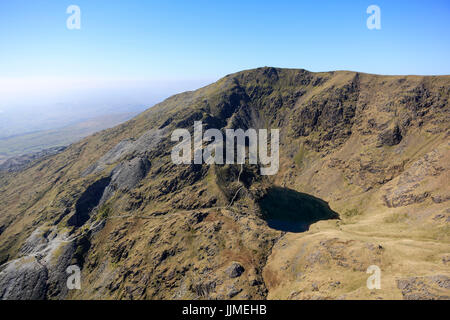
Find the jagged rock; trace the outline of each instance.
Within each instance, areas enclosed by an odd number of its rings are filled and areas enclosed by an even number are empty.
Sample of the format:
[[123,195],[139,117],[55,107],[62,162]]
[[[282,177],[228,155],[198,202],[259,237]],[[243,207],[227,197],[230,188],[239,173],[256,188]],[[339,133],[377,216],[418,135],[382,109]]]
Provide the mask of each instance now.
[[70,265],[75,252],[77,241],[66,241],[53,230],[44,231],[38,228],[30,235],[21,249],[21,253],[25,256],[9,262],[0,273],[0,299],[34,299],[63,298],[68,294],[66,268]]
[[134,240],[126,240],[126,241],[118,243],[117,245],[114,245],[110,252],[112,258],[112,262],[115,263],[127,258],[129,253],[133,246],[134,246],[135,242]]
[[28,257],[11,261],[0,273],[0,299],[5,300],[40,300],[46,297],[47,288],[48,272],[47,268],[40,263],[37,259]]
[[386,192],[383,197],[386,206],[391,207],[400,207],[423,202],[431,196],[430,192],[426,190],[421,190],[421,183],[428,177],[439,177],[445,169],[438,165],[439,161],[444,157],[446,150],[434,149],[421,157],[413,163],[395,179],[385,187]]
[[225,271],[227,275],[231,278],[236,278],[242,275],[242,274],[245,270],[243,266],[237,262],[233,262]]
[[397,280],[397,286],[402,292],[404,299],[409,300],[450,300],[450,278],[444,275],[437,275],[435,276],[417,277],[413,277],[401,279]]
[[110,183],[108,185],[105,189],[99,202],[99,205],[101,205],[111,198],[116,190],[129,190],[135,187],[146,175],[150,167],[150,163],[147,158],[140,157],[136,157],[131,160],[127,161],[121,163],[113,169]]
[[339,281],[334,281],[336,282],[332,282],[330,285],[331,288],[335,288],[340,286],[341,284],[341,282]]
[[209,281],[207,282],[198,284],[193,286],[192,291],[198,296],[206,298],[210,296],[211,293],[215,291],[216,285],[216,281]]
[[232,287],[230,291],[227,294],[228,298],[232,298],[239,294],[241,291],[242,293],[242,289],[240,288],[238,288],[240,289]]
[[167,129],[152,129],[144,133],[136,140],[128,139],[120,141],[120,142],[103,156],[95,163],[88,167],[82,174],[83,177],[94,173],[98,173],[104,170],[109,165],[113,164],[126,157],[133,154],[141,156],[157,147],[164,135],[168,132]]
[[396,145],[400,143],[402,139],[402,136],[400,128],[397,124],[393,128],[389,128],[379,134],[377,147],[380,147],[384,145],[391,146],[392,146]]
[[445,202],[449,200],[450,200],[450,196],[448,195],[433,195],[432,197],[432,201],[435,203],[440,203]]
[[118,161],[129,153],[132,147],[133,141],[129,139],[121,141],[114,147],[103,156],[94,164],[88,167],[82,174],[83,177],[91,174],[100,172],[105,169],[106,166],[114,163]]
[[249,281],[250,285],[253,286],[257,286],[262,284],[262,282],[256,278],[250,278]]
[[48,275],[47,285],[48,285],[46,296],[53,299],[62,299],[66,297],[69,291],[67,287],[67,283],[68,275],[66,271],[69,265],[76,264],[81,269],[83,266],[83,261],[80,261],[81,257],[77,257],[77,250],[80,246],[78,241],[72,241],[70,242],[56,243],[56,245],[50,253],[43,260],[43,264],[47,267]]
[[442,258],[442,262],[445,264],[448,264],[450,261],[450,255],[447,255]]
[[48,238],[47,240],[48,233],[43,230],[38,228],[29,236],[21,248],[20,251],[22,255],[27,255],[31,253],[36,252],[42,251],[46,247],[48,243]]

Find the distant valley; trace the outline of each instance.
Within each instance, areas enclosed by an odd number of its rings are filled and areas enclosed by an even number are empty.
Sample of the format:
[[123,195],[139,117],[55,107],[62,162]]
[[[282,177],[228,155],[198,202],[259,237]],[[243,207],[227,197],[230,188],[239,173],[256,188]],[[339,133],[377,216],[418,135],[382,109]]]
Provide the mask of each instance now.
[[115,126],[136,116],[139,112],[125,112],[123,113],[111,114],[89,118],[70,125],[65,126],[61,128],[47,130],[43,130],[16,135],[4,138],[0,138],[0,166],[8,159],[14,157],[19,157],[25,155],[29,156],[50,148],[66,146],[96,132]]

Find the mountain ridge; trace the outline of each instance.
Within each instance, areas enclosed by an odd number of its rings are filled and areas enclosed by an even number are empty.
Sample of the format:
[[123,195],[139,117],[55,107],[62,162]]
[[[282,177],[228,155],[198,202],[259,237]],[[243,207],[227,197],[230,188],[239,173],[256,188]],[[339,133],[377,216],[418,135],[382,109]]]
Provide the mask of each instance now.
[[[51,299],[72,298],[170,299],[185,298],[222,299],[407,298],[448,297],[449,221],[448,202],[449,116],[450,76],[384,76],[345,71],[313,73],[302,69],[283,69],[267,67],[234,73],[198,90],[174,95],[119,126],[100,132],[71,145],[60,154],[41,161],[21,172],[0,174],[0,264],[0,298],[13,297]],[[170,133],[176,128],[193,129],[193,123],[200,120],[209,128],[280,128],[280,170],[274,177],[261,177],[254,165],[243,165],[243,180],[238,165],[174,165],[170,160]],[[305,198],[303,194],[325,200],[339,218],[330,213],[319,216],[307,205],[299,215],[312,214],[314,219],[305,232],[287,232],[270,227],[261,210],[262,199],[282,199],[298,207]],[[366,268],[377,264],[386,275],[382,291],[366,289]],[[65,286],[65,268],[70,264],[80,265],[82,272],[82,290],[69,291]],[[40,290],[34,292],[21,278],[25,273]],[[279,215],[280,206],[272,201],[264,207]],[[239,277],[229,277],[228,268],[239,270]],[[274,187],[281,188],[275,197],[270,197]],[[408,241],[414,243],[413,247],[404,246]]]

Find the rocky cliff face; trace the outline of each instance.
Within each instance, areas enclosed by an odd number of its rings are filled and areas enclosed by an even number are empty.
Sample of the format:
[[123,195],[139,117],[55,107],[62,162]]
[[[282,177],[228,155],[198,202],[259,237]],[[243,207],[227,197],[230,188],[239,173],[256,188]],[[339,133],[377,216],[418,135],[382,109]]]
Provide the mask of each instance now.
[[[70,146],[59,154],[39,160],[20,172],[0,172],[0,298],[5,299],[83,299],[88,298],[155,299],[376,298],[448,298],[450,215],[449,163],[450,77],[380,76],[349,72],[312,73],[304,70],[261,68],[230,75],[207,87],[173,96],[124,124],[101,132]],[[200,120],[205,128],[280,129],[280,171],[274,176],[260,176],[257,165],[175,165],[169,156],[173,146],[169,135],[177,128],[193,129],[194,121]],[[368,290],[366,268],[376,264],[382,271],[381,290]],[[77,264],[81,270],[81,290],[68,290],[66,267]]]

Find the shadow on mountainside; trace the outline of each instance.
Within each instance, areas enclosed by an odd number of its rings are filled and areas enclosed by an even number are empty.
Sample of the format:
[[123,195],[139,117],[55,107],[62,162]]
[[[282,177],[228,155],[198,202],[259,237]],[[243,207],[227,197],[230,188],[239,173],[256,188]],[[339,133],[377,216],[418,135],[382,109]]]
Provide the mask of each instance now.
[[289,232],[303,232],[308,230],[310,225],[320,220],[334,219],[339,218],[338,214],[332,210],[326,202],[320,199],[307,194],[298,192],[288,188],[276,187],[272,187],[263,198],[258,202],[264,218],[267,222],[269,227],[277,230]]
[[81,196],[77,202],[75,208],[75,214],[69,218],[68,223],[69,226],[81,227],[90,217],[91,212],[99,203],[105,190],[111,181],[111,177],[107,177],[99,180],[89,186],[86,190]]

